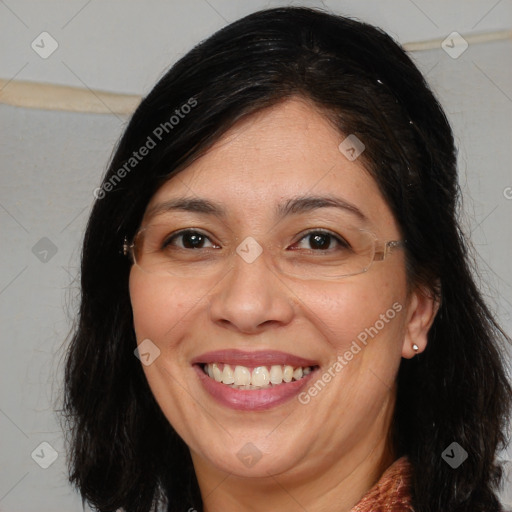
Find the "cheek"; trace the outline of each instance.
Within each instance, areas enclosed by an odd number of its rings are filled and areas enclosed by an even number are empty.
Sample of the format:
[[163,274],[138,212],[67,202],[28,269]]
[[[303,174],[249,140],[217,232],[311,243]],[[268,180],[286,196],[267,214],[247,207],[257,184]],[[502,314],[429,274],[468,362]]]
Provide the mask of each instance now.
[[354,430],[369,428],[392,389],[401,360],[406,304],[406,293],[405,280],[392,272],[382,275],[373,274],[359,275],[339,283],[327,283],[303,292],[303,300],[310,312],[309,317],[321,334],[326,348],[325,355],[326,364],[323,375],[331,381],[328,372],[333,376],[332,382],[323,396],[327,405],[324,413],[333,415],[336,409],[339,422],[345,422],[347,411],[359,420],[354,419]]
[[356,328],[362,324],[366,323],[366,320],[372,317],[372,313],[378,306],[380,298],[364,289],[355,282],[353,283],[345,283],[338,285],[329,284],[325,286],[315,294],[311,293],[309,297],[308,305],[312,310],[325,324],[334,333],[352,332]]
[[[138,341],[148,338],[158,345],[162,343],[164,339],[168,341],[178,337],[183,329],[183,321],[187,315],[200,301],[205,289],[197,283],[169,278],[165,278],[144,274],[134,266],[130,275],[129,288],[134,320],[134,327],[136,335]],[[170,335],[173,330],[175,335]]]
[[296,294],[307,307],[311,314],[310,317],[322,332],[332,347],[338,352],[346,350],[354,340],[359,339],[363,344],[366,339],[372,339],[377,336],[391,338],[390,342],[398,343],[403,326],[402,321],[403,315],[399,313],[405,310],[406,291],[405,280],[398,275],[391,273],[382,275],[360,275],[348,278],[338,283],[323,283],[294,290]]

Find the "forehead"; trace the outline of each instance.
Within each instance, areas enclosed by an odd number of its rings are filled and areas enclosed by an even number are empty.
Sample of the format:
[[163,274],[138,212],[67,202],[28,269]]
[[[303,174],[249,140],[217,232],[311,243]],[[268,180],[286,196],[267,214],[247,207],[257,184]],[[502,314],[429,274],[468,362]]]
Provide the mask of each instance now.
[[372,222],[382,226],[394,224],[394,219],[378,188],[377,184],[365,168],[361,159],[349,160],[338,147],[347,136],[341,133],[314,107],[302,99],[294,98],[255,114],[233,126],[209,151],[163,185],[152,198],[148,209],[174,197],[204,198],[224,205],[225,209],[239,219],[261,217],[270,214],[277,205],[292,197],[308,195],[334,195],[357,206]]

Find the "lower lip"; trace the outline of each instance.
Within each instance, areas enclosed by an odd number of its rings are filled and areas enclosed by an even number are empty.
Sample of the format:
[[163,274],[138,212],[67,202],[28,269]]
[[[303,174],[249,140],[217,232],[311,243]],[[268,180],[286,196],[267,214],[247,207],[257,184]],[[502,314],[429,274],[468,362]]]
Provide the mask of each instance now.
[[207,392],[221,404],[236,410],[252,411],[269,409],[279,405],[297,396],[310,380],[317,370],[316,369],[306,376],[297,381],[282,384],[259,390],[239,390],[218,382],[206,375],[199,364],[193,366]]

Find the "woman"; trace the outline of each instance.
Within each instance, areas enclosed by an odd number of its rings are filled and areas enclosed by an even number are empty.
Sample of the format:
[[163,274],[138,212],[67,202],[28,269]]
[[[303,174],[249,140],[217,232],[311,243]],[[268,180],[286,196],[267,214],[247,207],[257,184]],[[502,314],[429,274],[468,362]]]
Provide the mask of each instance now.
[[501,510],[496,494],[501,476],[494,456],[506,441],[511,395],[499,349],[505,338],[473,282],[467,246],[457,222],[458,190],[454,141],[446,117],[418,70],[391,37],[366,24],[304,8],[263,10],[229,25],[189,52],[161,79],[135,112],[118,146],[97,197],[83,244],[81,310],[67,360],[65,409],[70,427],[70,478],[85,499],[102,511],[262,510],[404,511],[429,512]]

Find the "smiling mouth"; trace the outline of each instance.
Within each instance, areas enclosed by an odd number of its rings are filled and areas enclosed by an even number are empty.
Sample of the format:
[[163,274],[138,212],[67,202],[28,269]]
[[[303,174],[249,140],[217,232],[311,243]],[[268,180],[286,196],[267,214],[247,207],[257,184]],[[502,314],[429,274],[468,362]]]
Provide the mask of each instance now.
[[319,367],[317,366],[304,366],[278,365],[250,367],[239,365],[234,366],[222,363],[204,363],[199,365],[204,373],[211,379],[223,384],[232,389],[245,390],[257,390],[266,389],[287,384],[293,381],[298,381],[304,378]]

